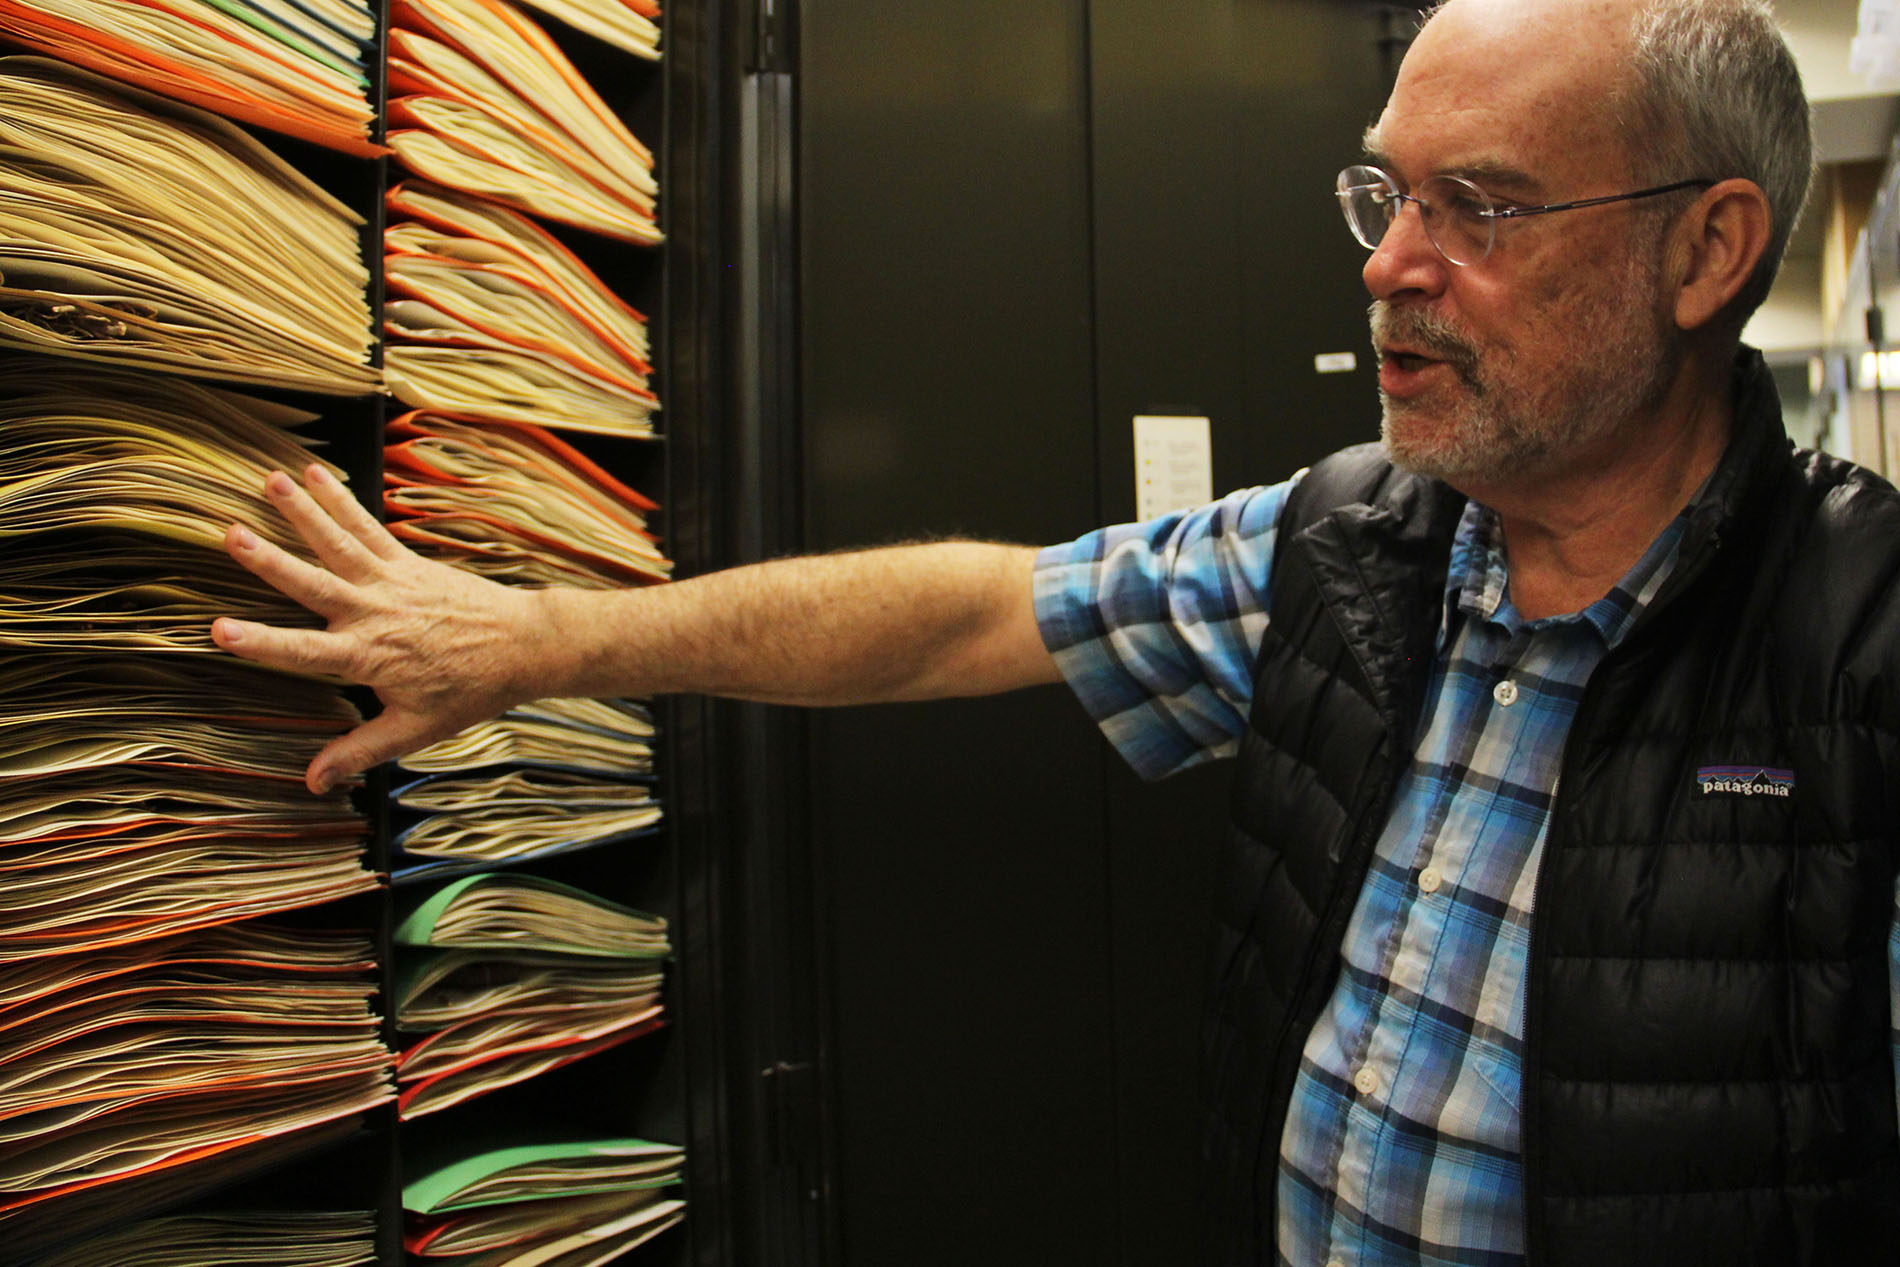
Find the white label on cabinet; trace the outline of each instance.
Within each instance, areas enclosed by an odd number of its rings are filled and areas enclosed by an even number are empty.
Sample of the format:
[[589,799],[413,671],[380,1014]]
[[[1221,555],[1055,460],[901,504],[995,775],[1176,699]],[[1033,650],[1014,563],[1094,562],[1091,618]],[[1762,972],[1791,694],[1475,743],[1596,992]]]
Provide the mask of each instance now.
[[1203,417],[1139,415],[1134,418],[1137,520],[1147,520],[1168,512],[1203,505],[1213,500],[1210,419]]
[[1349,351],[1317,354],[1314,359],[1315,371],[1322,374],[1351,372],[1357,367],[1356,353]]

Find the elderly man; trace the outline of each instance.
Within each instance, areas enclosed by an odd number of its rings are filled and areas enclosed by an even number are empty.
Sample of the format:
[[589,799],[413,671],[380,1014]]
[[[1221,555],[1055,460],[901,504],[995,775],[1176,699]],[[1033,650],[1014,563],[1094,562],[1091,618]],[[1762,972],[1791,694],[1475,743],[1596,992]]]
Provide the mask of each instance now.
[[1363,245],[1384,408],[1384,444],[1336,454],[1293,481],[1045,551],[957,542],[763,565],[640,592],[508,591],[413,557],[330,481],[272,476],[267,493],[315,546],[326,568],[306,566],[234,528],[234,557],[329,619],[327,632],[217,622],[219,644],[255,660],[349,675],[378,689],[386,709],[312,763],[316,787],[534,696],[698,691],[787,703],[830,704],[992,692],[1065,677],[1135,768],[1152,777],[1205,758],[1238,754],[1236,817],[1222,888],[1206,1079],[1209,1261],[1224,1264],[1774,1264],[1891,1261],[1900,1253],[1900,1172],[1890,998],[1894,911],[1894,660],[1900,507],[1889,487],[1842,462],[1789,450],[1768,375],[1738,333],[1767,288],[1809,181],[1809,124],[1796,70],[1762,6],[1749,0],[1452,0],[1425,25],[1337,197]]

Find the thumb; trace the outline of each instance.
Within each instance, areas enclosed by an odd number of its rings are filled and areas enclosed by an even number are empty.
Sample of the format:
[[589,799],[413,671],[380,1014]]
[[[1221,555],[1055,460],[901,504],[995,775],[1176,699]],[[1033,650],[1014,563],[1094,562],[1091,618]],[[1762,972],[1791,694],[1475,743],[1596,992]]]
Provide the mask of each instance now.
[[399,709],[388,709],[327,744],[312,760],[306,771],[306,785],[314,794],[324,794],[343,780],[353,777],[386,760],[391,760],[431,743],[445,735],[440,724],[418,714]]

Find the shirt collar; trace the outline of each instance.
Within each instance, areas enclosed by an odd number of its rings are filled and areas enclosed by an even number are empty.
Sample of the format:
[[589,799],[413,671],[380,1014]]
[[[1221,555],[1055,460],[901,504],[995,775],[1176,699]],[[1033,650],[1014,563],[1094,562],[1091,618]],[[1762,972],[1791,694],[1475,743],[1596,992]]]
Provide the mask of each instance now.
[[1526,623],[1508,602],[1508,571],[1500,519],[1495,511],[1473,500],[1468,501],[1454,537],[1438,649],[1448,646],[1460,616],[1501,622],[1511,634],[1523,629],[1537,630],[1580,621],[1594,628],[1608,649],[1617,646],[1662,586],[1677,561],[1694,502],[1690,506],[1670,522],[1625,575],[1608,593],[1579,612]]

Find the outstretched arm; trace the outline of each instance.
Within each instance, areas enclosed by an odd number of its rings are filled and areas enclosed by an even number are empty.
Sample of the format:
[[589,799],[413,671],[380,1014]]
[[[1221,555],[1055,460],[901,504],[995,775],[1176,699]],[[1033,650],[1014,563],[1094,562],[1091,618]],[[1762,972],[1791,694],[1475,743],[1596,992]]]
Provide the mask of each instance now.
[[226,545],[237,562],[327,620],[325,630],[286,629],[221,617],[212,627],[213,641],[234,654],[276,667],[336,675],[375,689],[384,712],[328,745],[311,763],[306,780],[314,790],[449,735],[526,700],[556,696],[632,696],[692,692],[777,703],[833,705],[990,694],[1059,678],[1038,634],[1031,601],[1032,548],[957,541],[783,560],[652,587],[608,591],[512,588],[422,558],[400,543],[321,467],[310,467],[303,488],[280,472],[268,477],[265,494],[309,542],[323,566],[312,566],[234,525]]

